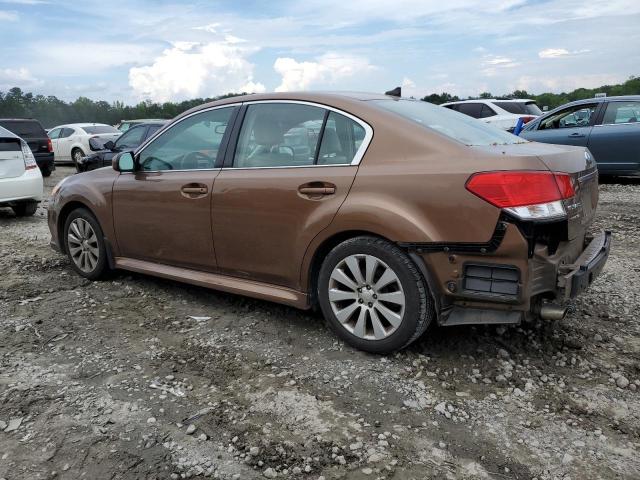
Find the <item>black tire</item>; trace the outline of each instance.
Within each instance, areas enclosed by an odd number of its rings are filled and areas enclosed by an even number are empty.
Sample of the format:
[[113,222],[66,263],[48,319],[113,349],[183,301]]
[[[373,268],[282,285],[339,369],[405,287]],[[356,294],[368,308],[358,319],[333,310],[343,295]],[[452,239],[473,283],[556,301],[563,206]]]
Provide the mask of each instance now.
[[[106,275],[109,270],[103,232],[97,220],[91,212],[84,208],[79,208],[72,211],[68,216],[65,222],[63,239],[65,250],[72,266],[75,271],[82,276],[90,280],[96,280]],[[77,257],[74,257],[70,244],[69,231],[73,222],[79,218],[87,222],[93,230],[95,237],[95,243],[93,240],[86,245],[93,247],[97,253],[97,260],[92,268],[84,269],[79,266]],[[91,266],[91,263],[86,263],[87,267]]]
[[17,217],[21,217],[32,216],[34,215],[37,209],[38,203],[34,201],[29,202],[22,202],[12,206],[12,209]]
[[[347,240],[333,248],[326,257],[319,272],[317,293],[320,306],[326,320],[334,332],[347,343],[357,348],[371,353],[386,354],[405,348],[421,336],[435,317],[435,310],[432,298],[425,280],[418,268],[408,255],[395,245],[383,239],[369,236],[361,236]],[[396,328],[388,324],[389,335],[380,339],[370,338],[373,334],[373,330],[368,330],[369,334],[362,336],[354,334],[358,327],[348,330],[338,319],[333,309],[339,303],[329,301],[329,289],[335,287],[335,281],[331,279],[332,272],[350,256],[361,258],[360,265],[366,262],[366,256],[372,257],[386,265],[378,264],[374,272],[381,276],[380,271],[391,270],[396,278],[394,285],[402,292],[404,304],[399,324]],[[356,322],[357,314],[365,307],[360,296],[358,300],[346,300],[348,306],[360,303],[349,322]],[[366,328],[373,327],[371,313],[364,313]],[[367,289],[375,293],[375,285],[371,288],[367,285]],[[374,305],[365,300],[369,307]],[[390,305],[382,301],[384,307]],[[382,296],[383,289],[377,293]],[[334,287],[329,286],[333,281]],[[355,279],[351,273],[351,280]]]
[[42,168],[41,171],[42,176],[44,177],[48,177],[51,175],[52,171],[50,168]]

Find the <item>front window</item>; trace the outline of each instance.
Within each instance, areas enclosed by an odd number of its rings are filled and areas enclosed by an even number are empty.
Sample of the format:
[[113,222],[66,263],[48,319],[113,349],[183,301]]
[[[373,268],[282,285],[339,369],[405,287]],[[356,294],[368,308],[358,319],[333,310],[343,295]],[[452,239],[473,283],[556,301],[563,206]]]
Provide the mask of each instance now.
[[142,126],[132,128],[123,134],[116,140],[115,145],[116,149],[134,148],[140,145],[144,136],[145,128],[146,127]]
[[522,143],[526,143],[526,141],[507,132],[454,111],[422,101],[405,99],[395,100],[386,99],[384,100],[372,100],[376,105],[385,110],[392,112],[468,146],[499,145]]
[[640,121],[640,102],[636,101],[631,101],[629,102],[609,102],[607,105],[602,124],[636,123]]
[[154,140],[140,153],[139,159],[140,169],[147,171],[174,170],[209,169],[214,168],[222,140],[232,113],[235,107],[225,107],[202,112],[191,116],[174,125]]
[[115,133],[121,133],[121,131],[112,126],[104,125],[96,125],[94,126],[89,126],[81,127],[87,134],[92,135],[100,134]]
[[560,111],[554,114],[552,114],[540,122],[539,130],[544,130],[566,128],[570,128],[585,127],[590,125],[591,119],[595,112],[598,104],[589,104],[587,105],[577,105]]

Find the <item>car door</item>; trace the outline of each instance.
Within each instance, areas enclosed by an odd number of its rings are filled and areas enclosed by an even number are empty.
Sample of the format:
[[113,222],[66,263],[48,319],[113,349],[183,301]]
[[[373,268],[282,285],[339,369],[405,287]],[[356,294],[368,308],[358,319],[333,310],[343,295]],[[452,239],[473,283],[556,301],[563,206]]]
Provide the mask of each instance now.
[[49,131],[48,135],[51,141],[54,154],[54,161],[59,159],[58,140],[59,136],[62,132],[63,128],[56,128]]
[[132,173],[122,173],[116,179],[113,190],[113,212],[118,248],[121,256],[170,265],[203,270],[214,270],[216,265],[213,243],[211,219],[211,198],[214,180],[221,169],[215,163],[224,150],[225,131],[237,107],[227,106],[197,112],[179,120],[135,154],[136,171]]
[[225,274],[252,279],[300,290],[300,271],[303,256],[312,239],[330,224],[351,187],[358,168],[358,164],[372,136],[371,127],[346,113],[335,111],[323,106],[301,102],[271,101],[267,102],[250,102],[243,107],[236,126],[237,140],[228,150],[224,167],[214,183],[213,204],[213,231],[218,267]]
[[640,172],[640,101],[608,101],[605,105],[602,120],[595,125],[589,139],[588,147],[597,162],[600,173],[609,174],[635,173]]
[[61,132],[58,138],[57,143],[57,149],[56,156],[58,160],[62,161],[67,162],[71,161],[71,151],[73,143],[73,136],[75,132],[74,128],[64,127]]
[[572,145],[586,147],[588,143],[599,108],[598,103],[594,103],[575,105],[550,114],[537,121],[533,127],[522,132],[520,136],[528,140],[546,143]]

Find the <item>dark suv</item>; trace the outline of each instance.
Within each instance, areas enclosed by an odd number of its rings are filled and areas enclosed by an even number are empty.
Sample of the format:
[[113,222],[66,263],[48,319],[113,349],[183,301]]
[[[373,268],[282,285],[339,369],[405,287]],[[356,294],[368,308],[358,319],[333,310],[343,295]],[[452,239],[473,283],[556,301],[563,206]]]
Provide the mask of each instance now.
[[51,141],[46,132],[38,120],[32,119],[0,119],[0,125],[23,139],[29,146],[41,171],[43,177],[47,177],[51,175],[52,171],[55,170],[53,147]]

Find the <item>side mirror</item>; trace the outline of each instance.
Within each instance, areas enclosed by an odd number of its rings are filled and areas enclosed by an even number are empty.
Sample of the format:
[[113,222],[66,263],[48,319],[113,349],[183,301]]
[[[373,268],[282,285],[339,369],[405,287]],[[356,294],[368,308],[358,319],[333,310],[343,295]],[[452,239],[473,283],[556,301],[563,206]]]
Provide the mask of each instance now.
[[110,140],[105,143],[104,144],[104,149],[113,150],[115,146],[115,143],[112,141]]
[[112,166],[114,170],[121,172],[133,172],[135,169],[135,162],[133,153],[130,151],[124,151],[126,152],[119,153],[114,156],[112,160]]

